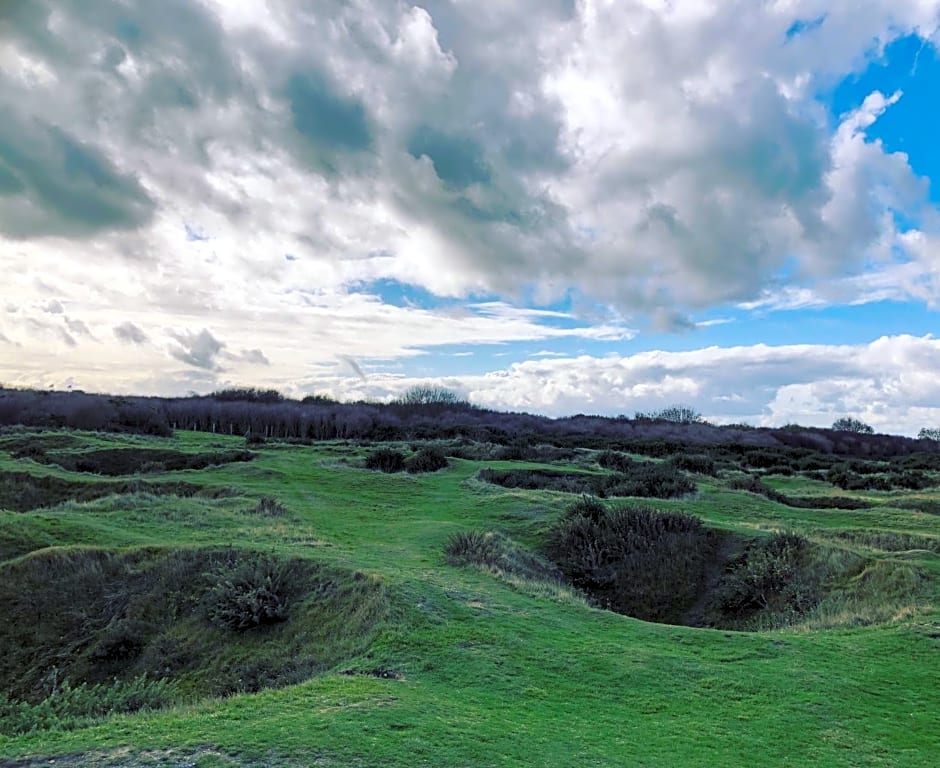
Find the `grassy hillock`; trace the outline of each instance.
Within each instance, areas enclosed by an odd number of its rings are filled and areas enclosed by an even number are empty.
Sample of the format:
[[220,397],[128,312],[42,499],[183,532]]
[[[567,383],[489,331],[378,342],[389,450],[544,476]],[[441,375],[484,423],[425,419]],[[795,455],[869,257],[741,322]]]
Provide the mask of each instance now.
[[[80,766],[708,766],[721,765],[934,766],[940,750],[936,711],[940,695],[940,471],[926,455],[861,460],[794,450],[671,445],[528,447],[517,454],[472,441],[256,443],[247,462],[244,438],[192,431],[169,437],[14,429],[0,438],[0,764]],[[380,449],[400,454],[401,464],[371,459]],[[654,492],[674,482],[688,483],[677,493]],[[608,498],[581,496],[601,488]]]

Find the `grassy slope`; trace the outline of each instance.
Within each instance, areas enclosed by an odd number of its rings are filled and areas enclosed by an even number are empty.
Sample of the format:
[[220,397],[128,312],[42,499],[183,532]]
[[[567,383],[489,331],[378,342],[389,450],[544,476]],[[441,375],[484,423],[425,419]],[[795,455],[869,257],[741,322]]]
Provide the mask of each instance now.
[[[502,529],[521,542],[532,543],[571,497],[491,488],[472,480],[479,463],[459,461],[433,477],[384,476],[342,466],[347,449],[328,445],[315,448],[271,448],[255,462],[162,477],[244,488],[250,494],[276,494],[292,513],[286,518],[265,519],[242,514],[250,500],[108,499],[24,515],[0,512],[0,528],[34,532],[43,543],[94,543],[101,546],[221,544],[277,550],[377,574],[387,583],[394,602],[393,619],[356,669],[394,668],[404,679],[328,674],[291,688],[212,701],[157,714],[113,718],[87,730],[0,739],[0,756],[47,755],[123,747],[143,750],[211,744],[224,752],[329,765],[401,766],[566,765],[734,765],[933,766],[940,751],[940,670],[937,661],[940,614],[934,606],[887,625],[815,632],[796,630],[749,634],[653,625],[580,606],[534,597],[481,572],[445,566],[441,547],[452,532],[469,528]],[[748,494],[726,492],[712,480],[694,501],[656,502],[656,506],[691,511],[716,524],[740,529],[790,526],[813,535],[855,527],[937,536],[938,517],[884,507],[856,512],[791,509]],[[185,450],[240,442],[184,433],[173,441]],[[940,576],[940,557],[929,552],[902,554]],[[4,460],[4,469],[28,465]],[[791,478],[786,491],[800,490]]]

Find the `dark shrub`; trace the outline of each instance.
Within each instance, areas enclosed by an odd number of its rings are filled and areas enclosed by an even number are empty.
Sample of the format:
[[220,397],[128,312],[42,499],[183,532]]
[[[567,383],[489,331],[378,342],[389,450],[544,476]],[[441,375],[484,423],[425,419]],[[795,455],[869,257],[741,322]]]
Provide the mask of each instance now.
[[432,448],[422,448],[405,462],[405,468],[408,473],[414,474],[435,472],[448,467],[448,460],[439,450]]
[[289,581],[286,565],[273,558],[261,555],[252,555],[218,571],[216,575],[216,582],[209,590],[207,596],[207,616],[212,623],[230,630],[242,630],[286,620],[288,611],[288,595]]
[[373,452],[366,459],[365,465],[367,469],[389,473],[396,473],[405,470],[405,456],[401,452],[391,449],[384,448]]
[[602,489],[607,496],[630,496],[660,498],[675,498],[696,492],[696,485],[690,478],[668,463],[636,462],[628,472],[614,478],[608,487]]
[[592,595],[600,605],[624,614],[655,621],[678,621],[702,588],[708,556],[711,547],[707,533],[698,518],[680,513],[663,513],[647,508],[623,508],[606,511],[596,501],[585,500],[569,509],[551,533],[547,553],[572,583]]
[[680,470],[699,474],[712,476],[716,475],[716,468],[714,460],[709,456],[701,454],[691,454],[684,453],[674,455],[668,459],[668,463]]
[[718,588],[720,609],[728,616],[734,618],[743,618],[760,611],[771,610],[779,614],[803,614],[814,606],[818,598],[816,586],[803,575],[801,565],[809,546],[807,540],[793,533],[776,534],[766,541],[750,548],[740,557],[730,565]]
[[622,453],[608,450],[599,454],[597,458],[597,463],[603,468],[619,472],[625,472],[629,470],[634,463],[630,457]]

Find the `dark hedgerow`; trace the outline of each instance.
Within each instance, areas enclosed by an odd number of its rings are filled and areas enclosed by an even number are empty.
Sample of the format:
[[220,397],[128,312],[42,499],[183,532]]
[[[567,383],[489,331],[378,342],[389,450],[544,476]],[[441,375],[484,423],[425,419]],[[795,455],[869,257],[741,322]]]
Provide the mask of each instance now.
[[391,449],[383,448],[373,452],[366,458],[365,465],[367,469],[389,473],[396,473],[405,470],[405,457],[402,452]]
[[423,448],[405,461],[405,469],[409,474],[432,473],[448,467],[448,460],[439,450],[432,448]]

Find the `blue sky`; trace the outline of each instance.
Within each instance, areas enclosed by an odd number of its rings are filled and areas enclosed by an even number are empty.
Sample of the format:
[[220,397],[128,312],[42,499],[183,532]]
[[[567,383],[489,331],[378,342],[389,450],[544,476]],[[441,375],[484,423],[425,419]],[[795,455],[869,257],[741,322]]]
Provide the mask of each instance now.
[[43,1],[0,8],[0,269],[0,382],[12,385],[178,395],[236,385],[276,387],[286,394],[388,400],[416,383],[442,383],[482,405],[547,413],[633,413],[685,402],[718,422],[827,424],[849,414],[887,431],[911,434],[940,422],[940,209],[939,0],[799,0],[783,3],[634,0],[485,4],[255,0]]

